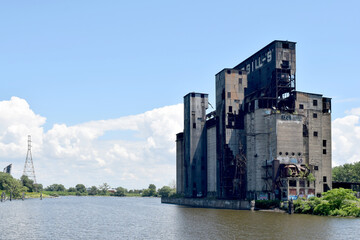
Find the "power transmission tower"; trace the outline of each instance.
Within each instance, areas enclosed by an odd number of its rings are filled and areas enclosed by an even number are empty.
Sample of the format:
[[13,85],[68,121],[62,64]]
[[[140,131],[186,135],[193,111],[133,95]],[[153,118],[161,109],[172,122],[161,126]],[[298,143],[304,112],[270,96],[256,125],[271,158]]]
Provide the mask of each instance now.
[[32,136],[28,135],[28,150],[27,152],[26,159],[24,167],[23,175],[27,176],[30,179],[34,181],[34,184],[37,184],[36,179],[34,167],[32,158],[31,147],[31,137]]

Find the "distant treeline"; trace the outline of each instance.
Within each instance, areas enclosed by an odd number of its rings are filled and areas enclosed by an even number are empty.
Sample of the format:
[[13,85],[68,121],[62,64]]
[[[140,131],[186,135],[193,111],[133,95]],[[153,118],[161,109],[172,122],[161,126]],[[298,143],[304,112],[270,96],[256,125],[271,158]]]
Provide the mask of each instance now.
[[67,195],[88,196],[86,195],[95,196],[134,196],[151,197],[155,197],[162,196],[167,197],[175,194],[175,188],[168,186],[164,186],[158,190],[154,184],[150,184],[147,189],[135,189],[129,190],[123,187],[111,188],[106,182],[98,187],[93,186],[86,188],[84,184],[78,184],[74,187],[71,187],[67,189],[61,184],[53,184],[49,186],[44,189],[45,193],[53,196],[60,195]]
[[26,176],[22,176],[20,180],[14,178],[9,174],[0,172],[0,192],[5,191],[7,195],[13,194],[12,195],[13,198],[20,198],[23,192],[43,192],[48,195],[53,196],[65,196],[69,195],[84,196],[133,196],[152,197],[156,197],[160,196],[167,197],[174,195],[176,191],[174,187],[167,186],[157,189],[154,184],[150,184],[147,189],[135,189],[129,190],[120,186],[116,188],[112,188],[106,183],[104,183],[98,187],[93,186],[86,188],[84,184],[78,184],[74,187],[71,187],[67,189],[61,184],[53,184],[44,188],[42,184],[34,184],[34,181],[30,179]]
[[360,162],[355,162],[357,163],[347,164],[343,164],[345,165],[335,167],[332,169],[332,173],[333,181],[340,182],[351,182],[353,183],[360,182]]

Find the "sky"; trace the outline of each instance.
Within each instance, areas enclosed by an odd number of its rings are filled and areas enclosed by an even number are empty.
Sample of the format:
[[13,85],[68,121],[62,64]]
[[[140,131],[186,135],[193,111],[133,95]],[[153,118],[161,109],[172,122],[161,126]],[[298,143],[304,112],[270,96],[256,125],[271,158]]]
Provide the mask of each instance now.
[[68,187],[81,183],[87,186],[98,186],[106,182],[112,187],[146,188],[151,182],[160,187],[175,181],[175,134],[183,130],[183,96],[190,92],[208,93],[210,103],[215,107],[215,74],[224,68],[233,67],[269,43],[274,40],[287,40],[296,42],[297,66],[296,78],[297,90],[321,94],[332,99],[332,148],[333,166],[359,161],[360,157],[356,144],[360,139],[360,107],[358,63],[360,52],[360,24],[360,1],[257,1],[253,3],[249,1],[116,1],[66,0],[60,1],[15,1],[0,1],[0,168],[13,163],[13,176],[19,178],[23,170],[27,149],[27,135],[32,137],[32,151],[37,181],[45,186],[55,183],[60,183]]

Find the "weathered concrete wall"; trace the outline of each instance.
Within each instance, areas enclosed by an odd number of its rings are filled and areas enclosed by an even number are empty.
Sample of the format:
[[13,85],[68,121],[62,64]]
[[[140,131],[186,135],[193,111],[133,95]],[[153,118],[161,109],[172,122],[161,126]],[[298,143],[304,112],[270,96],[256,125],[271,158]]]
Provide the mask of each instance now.
[[207,129],[207,186],[208,196],[211,195],[216,196],[217,176],[217,169],[216,146],[216,125],[213,126]]
[[176,135],[176,190],[178,194],[183,194],[184,192],[184,148],[183,133],[181,132]]
[[191,197],[197,195],[201,196],[206,193],[207,184],[206,183],[206,129],[204,128],[206,121],[206,110],[208,107],[208,94],[196,93],[188,93],[184,98],[184,161],[185,171],[184,175],[185,181],[184,192],[185,196]]
[[223,200],[215,199],[193,198],[163,198],[165,197],[161,198],[161,202],[164,203],[182,205],[194,207],[209,208],[234,209],[237,210],[250,210],[250,203],[249,201],[239,200]]
[[332,166],[331,161],[332,157],[331,152],[331,112],[323,112],[323,98],[321,94],[315,94],[300,92],[296,92],[296,110],[299,114],[304,115],[305,119],[304,124],[308,130],[308,136],[304,138],[304,155],[307,163],[311,165],[315,166],[314,175],[316,179],[315,190],[316,194],[321,194],[324,190],[324,184],[331,188],[332,177],[331,168]]

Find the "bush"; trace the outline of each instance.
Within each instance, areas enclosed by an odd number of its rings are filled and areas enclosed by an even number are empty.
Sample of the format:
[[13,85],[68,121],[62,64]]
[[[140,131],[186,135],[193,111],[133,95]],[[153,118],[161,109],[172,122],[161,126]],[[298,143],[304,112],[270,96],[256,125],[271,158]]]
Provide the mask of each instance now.
[[319,204],[315,207],[313,213],[316,215],[329,215],[330,211],[332,210],[331,208],[331,204],[326,200],[322,200],[321,199],[320,204]]

